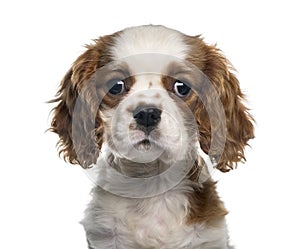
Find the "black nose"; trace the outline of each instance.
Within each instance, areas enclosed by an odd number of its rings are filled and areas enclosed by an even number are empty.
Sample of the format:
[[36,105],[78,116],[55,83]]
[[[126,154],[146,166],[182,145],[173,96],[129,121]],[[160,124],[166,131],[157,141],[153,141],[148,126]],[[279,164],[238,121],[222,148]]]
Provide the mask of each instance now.
[[138,124],[143,126],[147,128],[156,126],[159,122],[161,119],[161,110],[151,107],[139,107],[133,112],[133,116],[137,123]]

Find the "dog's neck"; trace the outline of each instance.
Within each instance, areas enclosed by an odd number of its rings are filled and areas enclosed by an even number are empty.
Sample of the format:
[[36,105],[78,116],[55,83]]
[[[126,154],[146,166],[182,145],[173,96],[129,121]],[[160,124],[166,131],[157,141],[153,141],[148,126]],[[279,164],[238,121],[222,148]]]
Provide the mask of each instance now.
[[195,184],[197,185],[206,180],[200,179],[202,175],[207,179],[208,175],[205,174],[205,164],[197,152],[193,150],[182,158],[172,162],[171,164],[159,159],[157,159],[149,163],[139,163],[123,158],[116,156],[112,151],[108,149],[99,158],[96,165],[88,171],[91,178],[95,180],[96,184],[107,191],[120,196],[135,198],[144,198],[158,195],[175,188],[176,189]]
[[120,158],[112,155],[110,156],[114,158],[109,163],[112,167],[122,174],[131,177],[141,178],[142,177],[144,178],[158,175],[162,173],[168,169],[171,165],[170,163],[167,163],[160,159],[159,158],[154,160],[154,161],[143,163],[132,161],[125,158]]
[[177,164],[181,164],[184,168],[191,168],[191,166],[186,164],[193,164],[197,158],[197,154],[195,150],[191,149],[189,153],[186,154],[183,158],[175,160],[168,160],[164,157],[154,159],[153,161],[147,162],[138,162],[122,157],[120,157],[111,152],[107,154],[105,160],[107,164],[117,171],[122,174],[130,177],[141,178],[145,178],[155,176],[161,174],[166,171],[170,168]]

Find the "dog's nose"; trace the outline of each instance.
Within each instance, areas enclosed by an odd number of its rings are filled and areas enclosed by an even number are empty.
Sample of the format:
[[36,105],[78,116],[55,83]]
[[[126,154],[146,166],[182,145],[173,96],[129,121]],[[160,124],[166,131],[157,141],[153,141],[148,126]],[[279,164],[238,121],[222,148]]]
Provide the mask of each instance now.
[[138,124],[143,126],[147,128],[156,126],[159,122],[161,119],[161,110],[153,107],[139,107],[133,112],[133,116],[137,123]]

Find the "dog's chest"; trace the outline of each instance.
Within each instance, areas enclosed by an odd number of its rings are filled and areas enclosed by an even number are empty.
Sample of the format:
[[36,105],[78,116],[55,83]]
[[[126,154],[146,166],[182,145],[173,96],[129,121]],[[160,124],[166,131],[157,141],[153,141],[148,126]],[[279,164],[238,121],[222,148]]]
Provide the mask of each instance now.
[[126,200],[125,204],[126,208],[118,210],[118,215],[122,224],[124,229],[128,229],[133,239],[138,242],[141,246],[146,248],[155,245],[159,248],[163,248],[164,243],[177,245],[182,244],[186,239],[186,229],[185,220],[188,210],[188,200],[186,196],[182,194],[175,194],[171,193],[171,194],[151,198],[142,200]]
[[[125,198],[114,195],[97,188],[94,191],[94,197],[87,210],[87,215],[83,222],[88,235],[88,240],[93,242],[94,248],[130,248],[139,249],[143,248],[147,249],[151,248],[155,249],[194,248],[208,249],[213,248],[226,248],[227,234],[226,225],[223,218],[211,228],[204,223],[187,224],[187,220],[190,210],[190,205],[187,190],[183,191],[178,190],[166,192],[165,194],[151,198],[141,199]],[[107,247],[102,246],[104,242],[98,238],[106,238]]]

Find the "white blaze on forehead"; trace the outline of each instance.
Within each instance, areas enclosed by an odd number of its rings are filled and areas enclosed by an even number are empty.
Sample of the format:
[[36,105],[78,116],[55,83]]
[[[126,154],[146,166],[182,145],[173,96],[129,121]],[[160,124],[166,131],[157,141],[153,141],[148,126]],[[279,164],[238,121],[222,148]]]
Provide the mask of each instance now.
[[161,82],[161,76],[156,74],[146,74],[142,75],[136,75],[135,78],[136,83],[132,86],[131,91],[135,91],[153,89],[164,89]]
[[175,30],[169,29],[163,26],[158,26],[149,25],[143,26],[129,28],[122,31],[119,36],[116,37],[115,44],[111,51],[113,56],[115,60],[123,59],[130,56],[143,54],[148,53],[152,53],[168,55],[175,57],[179,59],[185,59],[188,49],[187,45],[185,43],[183,38],[183,34]]

